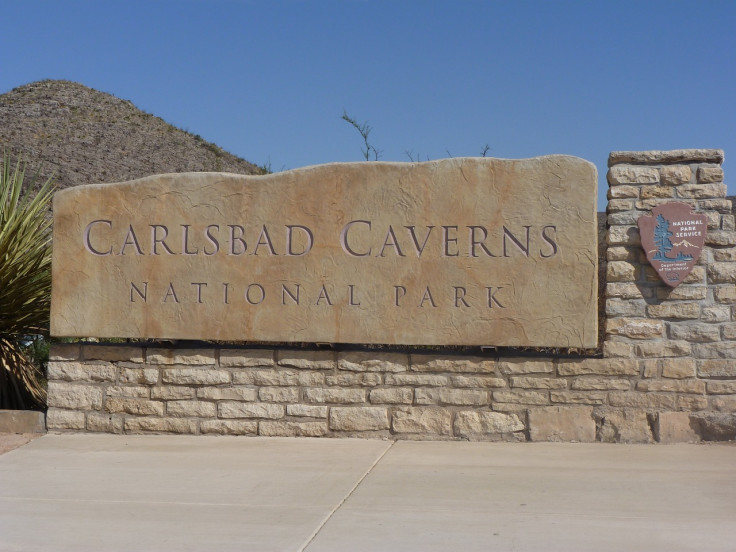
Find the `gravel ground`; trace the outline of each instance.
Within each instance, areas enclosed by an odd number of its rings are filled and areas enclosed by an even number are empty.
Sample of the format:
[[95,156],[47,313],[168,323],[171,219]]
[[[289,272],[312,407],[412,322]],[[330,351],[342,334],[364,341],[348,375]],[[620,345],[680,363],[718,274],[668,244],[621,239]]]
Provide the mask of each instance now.
[[32,440],[43,435],[38,433],[24,433],[18,434],[0,433],[0,455],[20,447],[26,444]]

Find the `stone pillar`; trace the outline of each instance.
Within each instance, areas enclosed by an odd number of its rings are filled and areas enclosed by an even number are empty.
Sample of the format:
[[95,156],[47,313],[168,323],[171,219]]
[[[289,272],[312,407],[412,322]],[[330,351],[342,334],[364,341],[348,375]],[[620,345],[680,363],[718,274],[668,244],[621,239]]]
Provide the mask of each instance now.
[[[647,406],[658,410],[723,412],[732,414],[736,409],[736,326],[734,319],[736,296],[736,236],[731,200],[727,199],[722,167],[723,150],[675,150],[671,151],[614,152],[609,155],[607,224],[606,317],[604,356],[642,359],[642,374],[636,390],[650,393]],[[692,206],[694,211],[706,215],[708,228],[704,250],[695,267],[683,284],[673,289],[664,284],[649,263],[641,247],[637,223],[639,217],[649,213],[654,206],[671,201],[683,202]],[[660,414],[660,432],[677,432],[688,428],[668,428],[673,420]],[[677,413],[682,424],[693,425],[687,414]],[[656,404],[658,392],[671,399],[665,404]]]

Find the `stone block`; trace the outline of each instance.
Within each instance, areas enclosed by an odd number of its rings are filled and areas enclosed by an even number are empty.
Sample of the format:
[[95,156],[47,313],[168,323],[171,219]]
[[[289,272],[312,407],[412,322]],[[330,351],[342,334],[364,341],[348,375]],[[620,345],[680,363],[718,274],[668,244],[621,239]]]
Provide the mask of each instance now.
[[319,437],[327,435],[329,431],[327,422],[307,422],[285,421],[260,421],[258,431],[259,435],[264,436],[299,437]]
[[369,394],[370,402],[374,404],[411,404],[413,400],[413,389],[404,387],[394,387],[390,388],[382,388],[372,389]]
[[185,400],[178,400],[176,401],[168,401],[166,404],[166,411],[169,416],[180,417],[190,417],[213,418],[217,416],[217,409],[216,404],[212,402]]
[[181,418],[138,417],[126,417],[124,421],[124,429],[126,433],[148,433],[146,432],[159,433],[195,434],[197,431],[197,421],[193,419]]
[[[196,395],[196,391],[195,388],[178,386],[156,386],[151,388],[150,394],[150,398],[156,400],[177,400],[194,399]],[[204,388],[201,390],[208,389],[210,388]]]
[[612,335],[617,335],[634,339],[650,339],[664,336],[664,323],[659,320],[653,320],[641,318],[615,318],[613,319],[608,319],[606,323],[606,333]]
[[733,304],[736,303],[736,285],[726,285],[724,286],[718,286],[714,288],[714,296],[715,300],[719,303]]
[[642,377],[649,379],[659,377],[660,369],[661,367],[659,359],[649,359],[643,360],[640,363],[642,367]]
[[623,151],[614,151],[609,154],[608,166],[611,167],[615,165],[624,163],[651,164],[692,163],[712,163],[719,164],[723,162],[724,156],[724,151],[717,149],[680,149],[676,150]]
[[722,184],[694,184],[680,186],[677,190],[677,194],[679,198],[689,198],[702,199],[721,198],[726,197],[727,191],[726,185]]
[[620,410],[604,409],[600,413],[596,413],[596,417],[599,421],[599,438],[602,442],[615,443],[635,444],[652,443],[654,440],[647,415],[644,411],[638,410],[630,410],[626,409]]
[[712,211],[707,211],[703,213],[706,218],[706,223],[707,229],[720,229],[721,227],[720,220],[721,222],[721,216],[718,212]]
[[637,383],[637,390],[644,392],[663,392],[680,393],[701,394],[705,394],[705,381],[695,379],[671,380],[644,380]]
[[487,405],[489,400],[489,396],[488,392],[484,390],[466,389],[447,389],[441,388],[439,391],[439,398],[440,404],[449,405],[472,406],[478,406]]
[[700,438],[694,426],[691,422],[690,414],[686,412],[660,412],[658,415],[656,428],[657,436],[660,443],[700,442]]
[[113,385],[105,387],[105,397],[132,398],[142,398],[149,399],[150,389],[151,388],[143,386],[121,385]]
[[640,196],[641,199],[664,198],[674,198],[674,191],[671,187],[665,186],[658,186],[654,185],[652,186],[642,186]]
[[557,369],[559,376],[596,375],[610,376],[614,375],[625,376],[623,375],[634,376],[640,375],[640,368],[638,362],[633,359],[603,358],[601,359],[591,358],[585,359],[560,359]]
[[204,420],[200,422],[200,429],[201,433],[206,434],[231,435],[255,435],[258,431],[258,421],[224,420]]
[[327,418],[329,410],[329,407],[325,406],[318,406],[298,404],[290,404],[286,406],[286,413],[288,416],[317,418]]
[[631,198],[638,198],[640,189],[638,186],[624,185],[615,185],[617,186],[610,187],[608,191],[608,199]]
[[647,310],[648,315],[653,318],[689,319],[697,319],[700,315],[700,304],[696,302],[681,302],[673,303],[668,302],[657,305],[648,305]]
[[608,283],[606,286],[606,297],[610,298],[633,299],[640,299],[648,297],[646,288],[643,289],[636,284],[630,283]]
[[682,284],[704,284],[705,280],[706,272],[705,267],[701,266],[695,266],[687,276],[683,279]]
[[641,260],[641,251],[639,248],[619,246],[606,248],[606,261],[622,261],[635,262]]
[[383,374],[372,372],[358,372],[356,373],[345,373],[329,374],[324,377],[324,384],[331,386],[338,386],[342,387],[359,386],[373,387],[381,385]]
[[252,402],[257,400],[258,394],[256,388],[246,387],[204,387],[197,389],[196,395],[199,399],[219,401],[222,400],[237,401]]
[[218,385],[230,383],[230,372],[212,368],[203,368],[177,367],[175,368],[167,368],[163,370],[162,380],[164,384],[187,385]]
[[82,357],[87,361],[100,361],[117,362],[122,361],[134,363],[144,363],[143,347],[137,346],[122,345],[84,344],[82,347]]
[[631,381],[627,379],[589,376],[574,378],[571,387],[572,390],[581,391],[625,390],[631,390]]
[[711,409],[720,412],[727,412],[731,413],[736,412],[736,395],[718,395],[720,396],[713,395],[711,398]]
[[274,365],[274,351],[265,349],[225,349],[220,350],[220,367],[269,367]]
[[316,385],[321,385],[325,383],[325,374],[314,371],[296,371],[279,368],[275,369],[256,368],[239,370],[233,372],[233,384],[265,386],[288,386],[303,385],[307,386]]
[[448,377],[443,375],[425,374],[386,374],[385,378],[385,385],[429,386],[436,387],[447,386],[449,381]]
[[621,358],[628,359],[633,356],[633,346],[631,343],[619,341],[609,341],[611,340],[603,342],[603,354],[605,359]]
[[81,343],[51,343],[49,349],[49,361],[72,361],[81,359]]
[[365,389],[321,388],[308,388],[304,390],[304,401],[311,403],[347,404],[356,403],[365,403],[367,400],[367,392]]
[[420,434],[451,435],[451,414],[448,410],[443,408],[421,407],[408,407],[395,410],[392,417],[392,427],[394,432],[399,433]]
[[67,410],[50,407],[47,412],[46,419],[46,426],[49,431],[65,429],[74,430],[81,430],[85,429],[85,413],[73,410]]
[[453,427],[455,435],[463,438],[470,439],[517,432],[525,430],[525,425],[516,414],[506,414],[498,412],[493,412],[472,410],[470,411],[461,411],[457,412],[454,420]]
[[418,405],[435,405],[439,403],[439,389],[435,388],[415,388],[415,397],[414,402]]
[[732,215],[721,215],[720,218],[721,219],[720,228],[724,230],[729,230],[733,231],[736,227],[736,216]]
[[159,370],[156,368],[120,368],[120,383],[143,384],[153,385],[157,383],[159,378]]
[[637,227],[629,225],[616,225],[609,227],[606,240],[609,246],[620,246],[624,245],[633,246],[640,246],[641,244],[640,235]]
[[736,377],[736,360],[697,360],[697,375],[702,378],[719,377]]
[[398,353],[390,353],[374,351],[368,351],[362,352],[355,351],[351,352],[344,352],[338,353],[337,361],[338,363],[338,369],[342,370],[360,372],[407,372],[409,364],[409,355]]
[[736,440],[736,414],[732,413],[698,413],[691,416],[691,423],[697,425],[697,432],[703,441],[732,441]]
[[709,265],[707,270],[709,282],[717,284],[731,284],[736,283],[736,263],[730,262],[714,262]]
[[696,374],[696,360],[689,358],[669,358],[660,360],[662,377],[667,378],[683,379],[688,378],[694,378]]
[[668,186],[679,186],[685,184],[690,181],[692,174],[690,167],[686,165],[672,165],[659,168],[661,184]]
[[662,287],[657,288],[657,297],[661,300],[703,300],[707,298],[707,287],[700,285],[693,286],[681,285],[676,288]]
[[506,382],[503,378],[490,376],[475,376],[453,375],[450,379],[452,387],[461,388],[506,388]]
[[723,168],[716,166],[700,166],[697,170],[697,183],[705,183],[722,182],[724,177]]
[[[709,230],[706,235],[705,244],[712,246],[731,246],[736,245],[736,232],[731,230]],[[729,282],[733,282],[733,280],[729,280]]]
[[554,365],[552,360],[544,360],[540,361],[518,358],[516,359],[509,359],[498,362],[499,371],[503,374],[508,375],[535,374],[550,374],[554,373]]
[[552,403],[563,404],[574,404],[597,405],[601,405],[607,403],[607,393],[594,391],[550,391],[550,399]]
[[451,356],[441,358],[435,355],[428,355],[410,354],[410,367],[412,371],[420,372],[479,373],[491,373],[495,371],[496,365],[495,360],[481,357],[473,357]]
[[642,318],[646,316],[646,301],[642,299],[640,300],[628,300],[613,298],[607,298],[605,306],[605,312],[608,317],[629,317]]
[[708,381],[706,385],[708,395],[709,394],[736,394],[736,381]]
[[93,432],[111,433],[118,434],[123,433],[124,421],[123,416],[115,414],[110,414],[94,412],[89,412],[87,415],[87,430]]
[[646,393],[621,391],[611,391],[608,398],[610,406],[646,410],[676,410],[678,407],[677,396],[673,394]]
[[719,341],[721,337],[718,325],[703,323],[686,323],[684,324],[669,324],[669,336],[675,340],[684,340],[692,342],[708,342]]
[[147,364],[178,365],[193,365],[202,366],[215,364],[215,354],[214,349],[174,349],[152,348],[147,350],[146,358]]
[[390,428],[388,409],[386,408],[371,406],[365,406],[361,407],[334,407],[330,409],[329,422],[330,429],[338,431],[369,431],[386,430]]
[[606,278],[608,282],[633,282],[637,281],[639,274],[639,266],[625,261],[611,261],[607,263]]
[[496,391],[492,392],[492,402],[521,404],[526,405],[544,405],[549,404],[549,397],[547,392],[539,391]]
[[261,387],[258,391],[259,400],[267,402],[281,402],[294,403],[299,401],[299,388],[295,387]]
[[75,382],[115,382],[117,375],[117,367],[109,363],[63,362],[49,361],[47,367],[47,376],[49,380],[57,380]]
[[626,165],[617,165],[611,167],[608,172],[607,177],[608,183],[612,188],[619,185],[638,184],[647,184],[658,183],[660,177],[657,169],[650,167]]
[[675,403],[678,411],[693,411],[704,410],[708,408],[708,400],[706,396],[692,395],[677,395]]
[[679,341],[672,340],[668,341],[657,341],[641,343],[635,345],[635,351],[637,356],[642,358],[665,357],[677,357],[690,356],[692,349],[690,342],[678,340]]
[[732,320],[732,310],[730,306],[724,305],[719,305],[717,306],[707,306],[702,308],[701,316],[701,320],[705,322],[726,322]]
[[607,221],[608,220],[609,225],[618,224],[630,224],[629,217],[624,216],[621,222],[617,216],[623,211],[631,211],[634,207],[636,200],[634,199],[610,199],[608,202],[607,209],[609,213]]
[[152,415],[155,416],[163,416],[164,412],[164,403],[162,402],[136,398],[122,398],[112,397],[105,400],[105,410],[110,413],[125,413],[140,416]]
[[537,377],[518,376],[510,378],[510,384],[511,388],[534,389],[563,389],[567,388],[567,383],[564,379]]
[[727,199],[704,199],[697,201],[697,206],[700,211],[707,211],[712,210],[717,211],[723,214],[731,214],[732,210],[732,201]]
[[717,359],[721,358],[726,359],[736,359],[736,342],[720,342],[718,343],[696,344],[693,347],[693,353],[697,358],[708,359]]
[[[635,208],[640,210],[647,211],[651,211],[655,207],[668,203],[672,201],[671,199],[659,198],[652,198],[648,199],[643,199],[636,201]],[[693,199],[679,199],[679,202],[685,203],[692,207],[693,209],[697,209],[698,205],[698,201]]]
[[275,404],[253,403],[247,403],[232,401],[224,401],[218,403],[218,409],[219,417],[227,419],[236,418],[255,418],[278,419],[283,417],[285,410],[283,405]]
[[102,407],[104,392],[104,388],[92,385],[56,382],[57,381],[49,381],[47,403],[49,407],[63,408],[77,410],[100,410]]
[[277,362],[280,366],[284,366],[302,369],[314,370],[331,369],[335,369],[335,352],[327,350],[303,351],[280,350],[276,352]]
[[[0,433],[46,433],[46,428],[45,418],[43,412],[23,410],[0,410]],[[58,409],[48,409],[52,411]]]
[[713,260],[717,262],[732,262],[736,261],[736,248],[730,247],[732,248],[712,249]]
[[529,409],[529,433],[531,441],[581,442],[593,442],[596,438],[596,428],[592,407],[583,406],[577,407],[552,406],[551,407]]

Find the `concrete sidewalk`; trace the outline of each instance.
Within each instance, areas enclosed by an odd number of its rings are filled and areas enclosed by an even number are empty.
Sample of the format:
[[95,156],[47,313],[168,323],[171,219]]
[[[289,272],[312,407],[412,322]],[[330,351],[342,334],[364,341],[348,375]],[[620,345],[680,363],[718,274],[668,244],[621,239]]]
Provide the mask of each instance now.
[[397,442],[345,439],[247,438],[229,437],[75,435],[47,435],[0,457],[0,551],[287,551],[435,551],[458,550],[621,551],[736,550],[736,445],[629,445],[531,443]]

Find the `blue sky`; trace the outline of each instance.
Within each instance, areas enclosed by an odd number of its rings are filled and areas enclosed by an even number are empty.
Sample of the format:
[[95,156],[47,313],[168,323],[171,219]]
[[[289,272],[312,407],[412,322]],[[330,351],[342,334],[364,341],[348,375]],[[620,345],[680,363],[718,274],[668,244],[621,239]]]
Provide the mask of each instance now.
[[493,157],[520,158],[557,153],[575,155],[596,163],[599,173],[599,207],[604,207],[606,161],[611,150],[724,148],[727,183],[736,151],[736,2],[730,1],[400,1],[282,1],[154,0],[121,2],[0,0],[4,22],[0,38],[0,94],[25,83],[48,78],[72,80],[132,101],[135,105],[257,164],[269,163],[275,171],[334,161],[360,161],[361,136],[339,117],[344,111],[373,127],[370,139],[387,161],[408,161],[407,151],[417,159],[478,155],[486,143]]

